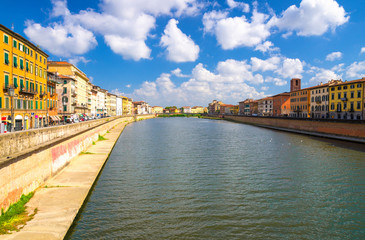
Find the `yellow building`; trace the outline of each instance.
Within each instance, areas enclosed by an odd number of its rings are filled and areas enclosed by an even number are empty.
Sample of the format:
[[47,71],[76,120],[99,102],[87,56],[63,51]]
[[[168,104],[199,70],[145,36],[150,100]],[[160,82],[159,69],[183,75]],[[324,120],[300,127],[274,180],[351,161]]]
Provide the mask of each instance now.
[[195,106],[191,108],[191,113],[195,113],[196,114],[200,113],[204,113],[204,108],[201,106]]
[[341,82],[335,82],[329,84],[329,110],[330,118],[335,119],[354,119],[359,120],[363,119],[364,111],[364,90],[365,78],[356,80]]
[[154,106],[152,109],[152,112],[155,113],[163,113],[163,107],[158,106]]
[[[47,110],[47,61],[48,55],[25,38],[0,24],[0,49],[1,53],[0,62],[0,110],[1,124],[6,126],[4,130],[8,131],[12,128],[10,124],[14,121],[14,126],[15,130],[34,128],[43,126],[48,123]],[[12,89],[14,89],[14,94],[12,94]]]
[[76,80],[75,84],[75,88],[74,95],[75,93],[76,102],[74,107],[75,113],[80,114],[85,114],[90,115],[91,113],[91,85],[89,80],[86,74],[72,64],[67,62],[61,61],[48,61],[48,72],[57,72],[62,75],[74,78]]
[[123,113],[121,114],[125,115],[129,115],[133,114],[132,111],[134,110],[133,103],[132,104],[133,100],[132,99],[127,97],[121,96],[122,98]]

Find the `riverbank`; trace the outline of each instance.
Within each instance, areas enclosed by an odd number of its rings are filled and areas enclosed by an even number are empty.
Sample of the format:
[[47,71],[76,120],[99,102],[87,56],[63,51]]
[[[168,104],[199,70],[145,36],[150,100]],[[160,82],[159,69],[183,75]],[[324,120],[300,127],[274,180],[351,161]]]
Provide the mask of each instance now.
[[363,122],[349,121],[332,121],[305,119],[276,118],[262,117],[238,116],[239,115],[225,115],[223,119],[236,122],[243,123],[276,130],[291,132],[319,137],[329,138],[360,143],[365,143],[365,125]]
[[45,184],[36,191],[33,197],[26,206],[28,211],[33,212],[36,208],[38,210],[33,219],[29,222],[18,232],[13,233],[9,235],[2,235],[1,239],[63,239],[82,205],[105,163],[108,157],[124,128],[130,122],[121,122],[104,135],[105,140],[95,142],[95,145],[91,145],[83,154],[81,154],[71,161],[69,165],[53,178],[49,179]]

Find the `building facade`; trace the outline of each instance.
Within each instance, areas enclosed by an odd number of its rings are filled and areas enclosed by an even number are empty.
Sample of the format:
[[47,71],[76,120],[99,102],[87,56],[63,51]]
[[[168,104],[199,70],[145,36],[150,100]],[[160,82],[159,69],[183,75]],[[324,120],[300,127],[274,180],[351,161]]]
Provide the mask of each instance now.
[[159,114],[163,113],[163,107],[157,106],[155,106],[152,108],[153,110],[152,109],[153,113]]
[[82,71],[72,64],[67,62],[61,61],[48,61],[48,71],[53,72],[58,72],[60,75],[72,77],[75,81],[75,85],[76,103],[74,106],[75,113],[79,114],[83,114],[90,115],[91,111],[91,101],[91,87],[90,82],[87,76]]
[[57,88],[57,84],[60,84],[57,74],[51,73],[47,73],[47,105],[48,113],[47,111],[48,121],[48,125],[54,125],[59,123],[61,119],[58,116],[58,95],[56,90]]
[[194,113],[198,114],[199,112],[200,114],[204,113],[204,108],[201,106],[194,106],[193,108],[192,106],[191,112]]
[[121,116],[123,113],[123,106],[122,97],[118,96],[116,98],[116,114],[117,116]]
[[331,119],[343,119],[358,120],[362,120],[364,115],[364,90],[365,78],[356,80],[341,82],[337,82],[333,84],[329,84],[329,114]]
[[290,116],[294,118],[309,118],[310,116],[310,89],[306,88],[306,89],[297,90],[290,93]]
[[258,115],[261,116],[272,116],[273,112],[273,99],[272,97],[269,97],[265,98],[257,100],[258,104]]
[[190,106],[183,106],[182,108],[182,112],[185,113],[192,113],[192,110]]
[[73,77],[61,75],[58,75],[58,77],[60,84],[57,84],[56,88],[56,92],[58,97],[58,113],[63,121],[64,121],[68,118],[72,118],[73,119],[78,117],[75,114],[75,107],[77,103],[76,92],[76,81]]
[[286,92],[285,92],[283,93],[282,93],[272,96],[273,102],[273,115],[271,116],[278,117],[286,117],[290,115],[290,93]]
[[10,131],[14,126],[14,130],[18,130],[42,127],[48,123],[47,112],[47,61],[48,55],[25,38],[0,24],[0,85],[0,107],[1,131]]
[[317,118],[315,119],[325,118],[329,118],[329,104],[328,83],[324,84],[322,84],[311,88],[309,89],[310,93],[310,100],[311,118]]
[[208,113],[211,114],[216,114],[220,112],[220,105],[223,104],[221,101],[213,100],[212,103],[209,103],[208,108]]

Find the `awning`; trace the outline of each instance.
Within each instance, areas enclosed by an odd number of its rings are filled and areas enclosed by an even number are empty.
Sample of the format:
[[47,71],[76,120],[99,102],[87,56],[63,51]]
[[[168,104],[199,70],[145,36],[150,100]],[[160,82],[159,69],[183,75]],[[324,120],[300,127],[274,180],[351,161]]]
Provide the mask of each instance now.
[[53,116],[48,116],[53,120],[51,121],[56,121],[55,117]]
[[59,116],[55,116],[58,122],[59,121],[61,120]]

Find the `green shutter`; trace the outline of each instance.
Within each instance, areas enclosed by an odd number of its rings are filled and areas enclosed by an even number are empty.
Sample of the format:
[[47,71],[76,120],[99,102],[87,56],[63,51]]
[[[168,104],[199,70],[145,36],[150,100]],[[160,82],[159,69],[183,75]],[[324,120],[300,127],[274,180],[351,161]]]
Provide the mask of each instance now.
[[29,81],[26,81],[26,88],[28,91],[29,87]]
[[20,69],[23,70],[24,69],[23,60],[24,59],[20,59]]
[[17,79],[18,78],[14,77],[14,87],[17,88],[18,86]]
[[13,40],[13,47],[16,48],[17,48],[17,44],[16,40]]
[[40,101],[40,109],[43,109],[42,103],[44,102]]
[[28,73],[29,69],[29,62],[26,62],[26,70]]
[[38,108],[38,101],[35,101],[35,106],[37,110]]
[[20,79],[20,86],[23,90],[24,86],[24,82],[23,79]]
[[8,44],[8,36],[4,34],[4,43]]
[[5,75],[5,88],[7,88],[9,84],[9,76],[7,75]]
[[6,98],[5,100],[5,104],[6,106],[5,105],[6,109],[9,109],[9,98]]
[[0,97],[0,110],[2,107],[2,97]]
[[13,56],[13,63],[14,67],[17,67],[17,57]]
[[9,55],[6,51],[4,54],[4,58],[5,64],[9,64]]

